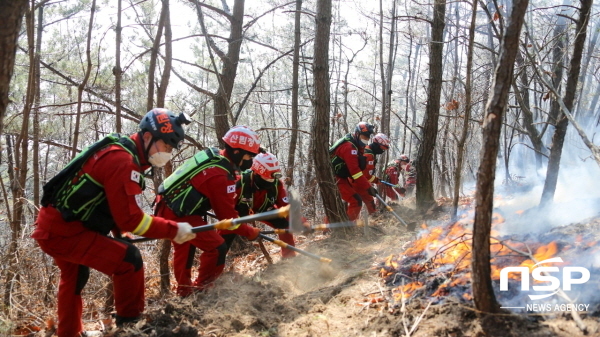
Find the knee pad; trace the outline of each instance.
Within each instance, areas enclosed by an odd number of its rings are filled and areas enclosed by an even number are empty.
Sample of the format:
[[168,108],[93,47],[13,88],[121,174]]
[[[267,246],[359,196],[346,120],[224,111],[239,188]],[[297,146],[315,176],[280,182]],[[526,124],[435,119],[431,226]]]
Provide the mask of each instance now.
[[217,247],[218,255],[217,264],[218,266],[221,265],[225,264],[226,258],[227,253],[229,249],[228,245],[225,243],[223,243]]
[[195,257],[196,248],[195,246],[190,244],[186,263],[185,268],[187,269],[191,269],[193,265]]
[[237,236],[237,234],[225,234],[220,236],[225,240],[225,244],[226,244],[228,249],[230,248],[233,242]]
[[89,278],[89,276],[90,272],[89,267],[83,265],[79,265],[78,268],[76,285],[75,294],[77,295],[81,295],[81,293]]
[[362,199],[359,194],[355,193],[354,195],[353,193],[353,198],[356,199],[358,206],[361,206],[362,208]]
[[138,248],[136,247],[132,244],[127,244],[127,249],[123,261],[132,264],[134,267],[134,271],[136,271],[140,270],[143,266],[143,262],[141,254]]

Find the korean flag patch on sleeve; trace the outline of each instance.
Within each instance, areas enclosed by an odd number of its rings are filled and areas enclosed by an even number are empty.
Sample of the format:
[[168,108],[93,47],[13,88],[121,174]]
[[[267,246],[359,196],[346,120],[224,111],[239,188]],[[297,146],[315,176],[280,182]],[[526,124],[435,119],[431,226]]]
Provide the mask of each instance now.
[[134,170],[132,170],[131,173],[131,180],[137,183],[141,182],[140,181],[140,173]]
[[358,155],[357,150],[351,150],[351,154],[353,155],[357,155],[357,153]]
[[228,186],[227,187],[227,193],[235,193],[236,189],[236,186],[234,185],[230,185]]

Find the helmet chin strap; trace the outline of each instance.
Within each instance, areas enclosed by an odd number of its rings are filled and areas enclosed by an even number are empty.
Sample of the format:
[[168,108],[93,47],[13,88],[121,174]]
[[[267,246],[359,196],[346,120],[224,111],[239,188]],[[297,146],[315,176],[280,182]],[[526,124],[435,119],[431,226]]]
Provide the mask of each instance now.
[[[152,146],[156,143],[156,138],[152,137],[147,147],[144,148],[144,156],[145,161],[149,164],[149,151]],[[151,169],[144,174],[145,177],[153,177],[154,175],[154,166],[151,165]],[[144,143],[143,132],[140,132],[140,135],[143,143]]]

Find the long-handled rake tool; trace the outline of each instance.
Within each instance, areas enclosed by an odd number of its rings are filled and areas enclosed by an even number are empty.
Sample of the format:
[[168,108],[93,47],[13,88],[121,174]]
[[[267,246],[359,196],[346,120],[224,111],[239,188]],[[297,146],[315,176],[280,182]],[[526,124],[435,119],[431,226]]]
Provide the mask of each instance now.
[[[288,192],[289,205],[285,207],[289,207],[288,216],[290,228],[279,231],[278,229],[271,232],[274,234],[289,233],[299,233],[304,231],[305,229],[302,223],[301,206],[299,194],[296,190],[290,189]],[[332,259],[325,258],[303,250],[277,239],[272,238],[266,235],[264,235],[272,231],[261,232],[258,237],[271,242],[283,248],[289,249],[301,254],[323,262],[329,263]]]
[[416,225],[416,223],[411,223],[410,227],[390,206],[383,200],[383,199],[378,193],[374,196],[384,205],[387,210],[393,214],[395,218],[401,222],[407,229],[411,231],[415,229]]
[[301,254],[323,262],[329,263],[332,261],[331,259],[322,257],[314,254],[295,247],[295,246],[290,245],[280,240],[272,238],[262,233],[258,236],[263,239],[271,242],[283,248],[286,248],[294,251]]
[[[218,229],[227,229],[238,224],[256,221],[267,220],[279,218],[289,217],[290,229],[286,231],[292,233],[296,233],[303,230],[302,219],[300,207],[300,200],[296,191],[291,190],[289,194],[289,203],[287,206],[273,210],[254,214],[233,219],[227,219],[218,221],[217,223],[194,227],[191,232],[196,233]],[[327,263],[331,262],[331,259],[325,258],[319,256],[288,244],[282,241],[267,236],[262,233],[258,235],[263,239],[274,243],[284,248],[287,248],[296,252]],[[131,243],[137,243],[155,240],[154,238],[137,238],[126,240]],[[216,216],[208,211],[207,215],[214,217]]]
[[391,187],[400,187],[398,186],[393,184],[386,181],[381,180],[378,182],[380,182]]
[[[194,233],[204,232],[216,229],[227,229],[239,224],[248,222],[264,220],[287,217],[290,212],[291,204],[281,208],[265,212],[258,213],[238,218],[221,220],[213,224],[210,224],[194,227],[190,230]],[[133,243],[139,243],[154,240],[157,238],[136,238],[127,240],[128,242]],[[209,216],[214,217],[214,214],[208,213]]]
[[290,228],[280,229],[274,229],[260,232],[263,234],[282,234],[286,233],[299,234],[309,234],[315,231],[319,230],[324,231],[329,229],[347,227],[361,227],[365,226],[364,222],[360,221],[345,221],[345,222],[322,224],[314,225],[310,227],[302,227],[302,230],[296,231]]

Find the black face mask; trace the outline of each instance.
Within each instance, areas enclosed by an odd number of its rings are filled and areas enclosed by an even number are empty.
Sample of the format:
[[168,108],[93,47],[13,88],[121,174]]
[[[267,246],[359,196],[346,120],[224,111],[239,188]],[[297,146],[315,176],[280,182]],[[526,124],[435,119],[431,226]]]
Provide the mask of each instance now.
[[382,154],[384,151],[384,149],[380,147],[380,144],[378,143],[373,143],[369,146],[373,153],[377,155],[380,154]]
[[273,186],[274,186],[276,180],[275,180],[272,182],[267,181],[257,174],[254,174],[254,182],[256,186],[260,189],[267,189],[272,187]]
[[251,168],[252,166],[253,160],[251,159],[249,160],[242,160],[242,162],[240,166],[240,170],[244,171]]

